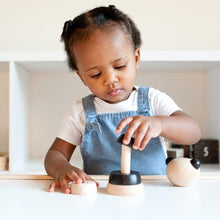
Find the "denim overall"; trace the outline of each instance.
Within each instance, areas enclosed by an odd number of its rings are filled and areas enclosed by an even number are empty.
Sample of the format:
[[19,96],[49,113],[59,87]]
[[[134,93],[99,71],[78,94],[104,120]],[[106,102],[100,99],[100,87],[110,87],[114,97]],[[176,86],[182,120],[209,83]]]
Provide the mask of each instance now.
[[[137,111],[130,111],[115,113],[99,114],[97,116],[94,104],[94,99],[93,95],[89,95],[82,100],[86,118],[85,132],[83,138],[81,146],[81,152],[83,160],[84,170],[87,174],[94,175],[108,175],[111,171],[120,170],[121,168],[121,144],[116,141],[119,135],[115,133],[116,128],[120,121],[126,117],[134,116],[137,115],[150,116],[150,109],[148,97],[149,88],[141,87],[138,90],[138,106]],[[135,150],[132,149],[131,158],[131,170],[138,171],[142,175],[164,175],[166,171],[166,166],[165,161],[166,157],[159,138],[159,137],[155,138],[152,138],[143,151]]]

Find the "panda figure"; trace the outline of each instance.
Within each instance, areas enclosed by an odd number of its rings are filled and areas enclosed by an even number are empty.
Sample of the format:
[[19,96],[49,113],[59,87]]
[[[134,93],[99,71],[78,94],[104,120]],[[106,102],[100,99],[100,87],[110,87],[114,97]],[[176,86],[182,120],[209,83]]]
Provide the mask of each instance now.
[[168,157],[166,160],[167,167],[166,170],[166,174],[169,181],[175,186],[190,186],[194,184],[198,179],[200,175],[200,162],[198,159],[184,158],[180,157],[178,158]]

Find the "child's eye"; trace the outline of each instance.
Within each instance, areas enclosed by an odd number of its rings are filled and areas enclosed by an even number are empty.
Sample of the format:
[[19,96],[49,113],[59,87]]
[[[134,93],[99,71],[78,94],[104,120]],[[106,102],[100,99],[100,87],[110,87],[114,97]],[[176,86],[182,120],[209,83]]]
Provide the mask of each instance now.
[[101,74],[101,72],[96,74],[95,74],[90,77],[94,78],[99,78]]
[[119,65],[121,66],[116,66],[115,69],[120,70],[125,68],[127,66],[125,65]]

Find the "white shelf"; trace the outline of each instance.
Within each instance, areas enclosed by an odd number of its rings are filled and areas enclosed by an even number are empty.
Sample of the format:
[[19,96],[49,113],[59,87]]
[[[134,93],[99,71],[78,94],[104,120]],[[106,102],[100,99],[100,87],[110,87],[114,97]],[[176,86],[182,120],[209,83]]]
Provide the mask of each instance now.
[[41,61],[50,61],[55,62],[60,61],[64,61],[66,60],[66,56],[64,52],[60,51],[37,51],[33,52],[29,51],[0,51],[0,62],[8,62],[13,61],[15,62],[32,61],[36,62]]
[[152,61],[191,61],[220,61],[220,51],[151,51],[145,52],[147,51],[141,51],[141,55],[143,60]]
[[[15,52],[0,51],[0,76],[8,76],[4,80],[0,82],[0,86],[9,83],[8,91],[1,92],[5,95],[0,97],[0,102],[5,106],[9,106],[7,111],[0,111],[2,118],[6,118],[3,129],[0,130],[0,143],[2,138],[7,139],[8,146],[3,148],[0,144],[0,151],[5,149],[9,151],[10,163],[10,170],[5,172],[12,173],[17,173],[40,174],[45,173],[42,159],[29,159],[32,158],[42,158],[52,142],[60,125],[60,123],[66,111],[70,106],[72,100],[82,97],[90,92],[83,86],[77,76],[69,70],[66,60],[66,56],[64,52],[58,51],[43,51],[35,52],[27,51]],[[220,116],[219,118],[220,106],[219,98],[220,90],[220,51],[178,51],[174,52],[158,51],[153,51],[149,52],[141,51],[141,67],[139,77],[139,82],[148,85],[148,73],[152,76],[157,72],[178,74],[183,73],[185,78],[194,74],[193,82],[196,82],[198,76],[200,76],[200,81],[205,80],[204,87],[198,88],[199,93],[203,88],[199,102],[204,98],[205,105],[198,106],[204,111],[205,117],[201,114],[198,119],[205,120],[204,133],[209,137],[220,139]],[[183,90],[182,94],[186,94],[184,90],[193,86],[189,83],[177,79],[174,83],[177,89]],[[207,171],[212,170],[216,172],[220,171],[219,167],[213,167],[205,169]],[[198,104],[198,102],[192,109],[192,113]],[[197,112],[193,113],[197,118]],[[188,103],[187,97],[184,102]],[[157,74],[153,79],[157,79]],[[4,172],[0,170],[0,174]],[[188,107],[190,110],[190,103]]]
[[[141,51],[141,62],[142,60],[141,70],[146,71],[200,71],[207,72],[216,69],[220,68],[220,51],[215,51],[211,52],[209,51],[203,51],[199,52],[195,51],[181,51],[177,52],[173,51],[168,52],[164,51],[160,52],[153,51],[149,52]],[[60,71],[69,72],[69,69],[66,63],[66,57],[65,53],[61,51],[49,52],[44,51],[40,52],[10,52],[6,51],[4,52],[0,52],[0,63],[6,62],[5,63],[12,61],[17,62],[26,68],[32,71]]]
[[141,59],[142,61],[141,70],[146,71],[174,71],[178,72],[182,71],[193,72],[191,71],[202,72],[207,72],[220,68],[220,52],[208,52],[204,51],[198,52],[192,51],[186,52],[188,51],[172,52],[154,52],[150,51],[152,52],[141,52]]
[[203,174],[210,174],[208,173],[216,174],[220,175],[220,164],[201,164],[201,165],[200,169]]
[[[141,54],[142,60],[147,61],[202,61],[220,61],[220,51],[141,51]],[[23,61],[64,61],[66,60],[66,56],[65,52],[61,51],[33,51],[35,52],[29,51],[0,51],[0,61],[3,62],[16,61],[14,62]]]

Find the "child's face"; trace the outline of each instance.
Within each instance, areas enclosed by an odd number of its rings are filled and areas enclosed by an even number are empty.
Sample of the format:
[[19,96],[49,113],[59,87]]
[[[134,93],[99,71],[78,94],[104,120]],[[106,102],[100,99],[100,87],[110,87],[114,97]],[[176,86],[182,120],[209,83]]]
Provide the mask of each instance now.
[[78,70],[76,71],[81,79],[94,95],[110,103],[116,103],[127,99],[132,91],[135,83],[136,77],[136,73],[139,67],[140,53],[138,48],[135,52],[131,43],[128,39],[125,33],[119,28],[115,28],[114,30],[108,31],[98,31],[92,35],[88,41],[82,41],[77,43],[73,45],[73,50],[75,57]]

